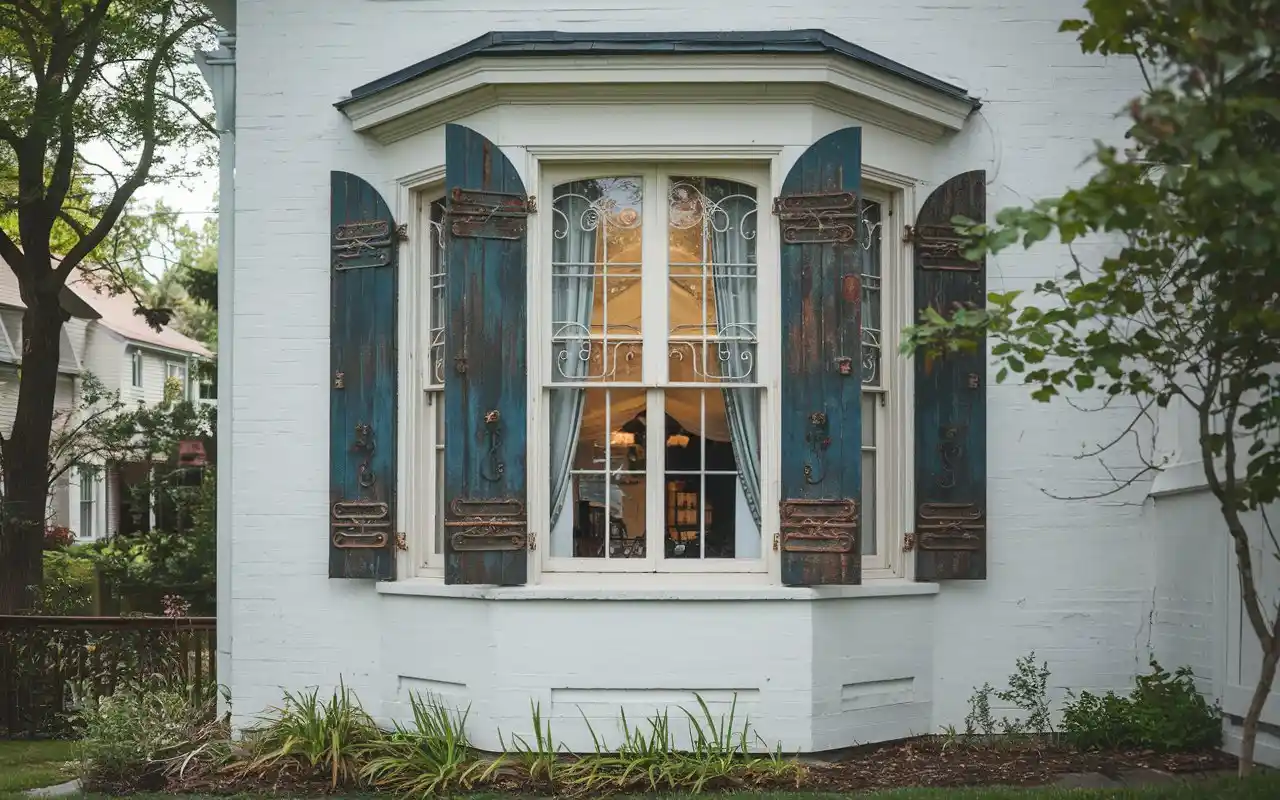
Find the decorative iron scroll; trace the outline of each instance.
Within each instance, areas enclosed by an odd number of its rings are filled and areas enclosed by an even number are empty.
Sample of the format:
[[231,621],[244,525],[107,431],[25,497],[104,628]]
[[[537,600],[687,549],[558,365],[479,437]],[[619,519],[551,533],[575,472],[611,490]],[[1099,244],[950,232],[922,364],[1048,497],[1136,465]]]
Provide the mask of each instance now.
[[854,244],[858,239],[858,231],[861,226],[861,204],[856,193],[847,191],[823,193],[799,194],[775,197],[772,210],[782,224],[782,242],[789,244],[830,243]]
[[791,499],[780,503],[780,547],[783,552],[848,554],[858,552],[858,535],[857,502],[851,499]]
[[471,238],[517,240],[523,237],[527,229],[527,217],[536,210],[534,198],[522,194],[471,190],[454,188],[444,212],[450,222],[449,229],[455,237]]
[[374,501],[340,501],[332,505],[331,512],[331,537],[334,547],[345,549],[382,548],[388,544],[392,524],[387,503]]
[[391,264],[394,244],[390,222],[384,219],[352,222],[337,226],[334,231],[333,252],[333,266],[336,271],[383,267]]
[[985,530],[984,512],[973,503],[924,503],[919,506],[917,514],[917,547],[921,550],[981,550]]
[[965,241],[950,225],[927,225],[907,226],[905,239],[914,246],[918,255],[917,262],[921,269],[930,270],[976,272],[982,269],[982,263],[967,259],[964,254]]
[[451,529],[449,541],[451,549],[455,552],[484,551],[515,551],[527,549],[529,541],[523,503],[514,499],[497,499],[485,500],[455,499],[451,504],[452,518],[445,522],[445,527]]

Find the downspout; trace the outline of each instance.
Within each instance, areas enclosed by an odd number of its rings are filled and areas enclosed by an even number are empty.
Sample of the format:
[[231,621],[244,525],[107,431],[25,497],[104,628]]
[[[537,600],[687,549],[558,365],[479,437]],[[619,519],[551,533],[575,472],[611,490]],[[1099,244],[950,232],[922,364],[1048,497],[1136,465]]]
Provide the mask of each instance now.
[[[233,624],[232,618],[233,542],[232,530],[233,488],[233,343],[235,175],[235,108],[236,92],[235,57],[236,39],[233,33],[222,31],[218,35],[219,50],[197,53],[195,59],[212,91],[218,128],[220,132],[219,166],[218,253],[218,297],[217,448],[216,526],[217,534],[217,571],[216,592],[217,614],[217,672],[219,684],[232,688],[232,646]],[[227,712],[225,697],[218,693],[219,717]]]

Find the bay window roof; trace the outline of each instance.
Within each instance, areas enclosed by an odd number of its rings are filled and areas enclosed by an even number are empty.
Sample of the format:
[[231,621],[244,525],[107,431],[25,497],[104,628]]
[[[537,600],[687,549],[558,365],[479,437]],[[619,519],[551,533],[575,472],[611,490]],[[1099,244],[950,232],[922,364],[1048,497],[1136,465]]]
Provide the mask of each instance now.
[[980,102],[963,88],[911,68],[821,30],[713,32],[492,32],[355,88],[335,105],[352,121],[354,129],[389,142],[491,106],[514,101],[559,102],[623,100],[640,90],[650,100],[698,97],[698,93],[723,101],[744,100],[811,102],[844,112],[855,112],[928,141],[958,130]]

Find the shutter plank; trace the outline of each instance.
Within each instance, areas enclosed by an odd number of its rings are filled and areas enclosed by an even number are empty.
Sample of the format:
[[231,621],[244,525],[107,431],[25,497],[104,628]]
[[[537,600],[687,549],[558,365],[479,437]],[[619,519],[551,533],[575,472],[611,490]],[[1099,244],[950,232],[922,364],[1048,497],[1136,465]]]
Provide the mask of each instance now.
[[396,538],[395,534],[397,358],[397,296],[398,230],[387,204],[373,186],[355,175],[334,170],[331,174],[331,375],[329,577],[393,580],[395,571]]
[[499,148],[480,134],[459,124],[446,125],[446,205],[447,291],[450,314],[446,334],[446,360],[445,405],[446,583],[517,585],[527,582],[527,286],[527,229],[530,204],[520,176]]
[[[919,353],[915,359],[915,500],[917,505],[914,537],[917,580],[984,580],[987,573],[986,544],[986,341],[977,350],[931,358]],[[984,223],[986,219],[985,171],[972,171],[953,177],[935,189],[922,206],[910,237],[914,245],[914,305],[920,311],[931,306],[948,317],[959,302],[985,306],[985,258],[978,262],[966,260],[951,220],[958,215]]]
[[788,174],[774,209],[780,219],[783,345],[781,391],[781,492],[779,544],[784,585],[858,584],[861,580],[859,525],[861,481],[861,366],[860,343],[861,267],[858,259],[861,149],[861,128],[847,128],[825,136],[806,151]]

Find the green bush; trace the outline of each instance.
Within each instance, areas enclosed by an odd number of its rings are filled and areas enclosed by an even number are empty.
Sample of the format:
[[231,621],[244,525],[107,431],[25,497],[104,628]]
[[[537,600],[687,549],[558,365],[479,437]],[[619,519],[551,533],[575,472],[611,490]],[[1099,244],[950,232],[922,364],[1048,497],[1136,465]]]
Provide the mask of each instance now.
[[36,590],[34,611],[42,615],[64,616],[85,615],[92,613],[93,603],[93,589],[96,578],[93,561],[82,549],[73,547],[69,549],[50,549],[43,552],[43,584]]
[[1062,730],[1067,741],[1080,749],[1110,749],[1135,747],[1164,751],[1179,751],[1219,746],[1221,742],[1221,710],[1216,706],[1210,706],[1196,688],[1191,669],[1184,666],[1171,675],[1152,658],[1150,674],[1136,677],[1136,686],[1126,698],[1110,692],[1100,696],[1085,691],[1078,696],[1070,694],[1064,707]]
[[211,701],[191,701],[195,694],[184,685],[142,680],[117,689],[112,694],[98,698],[88,693],[78,693],[77,719],[83,726],[82,755],[82,778],[87,788],[127,789],[157,788],[163,784],[165,775],[216,736],[213,730],[215,710]]

